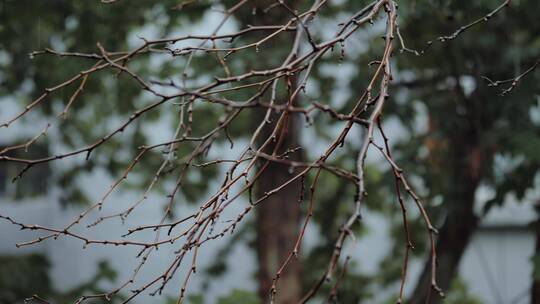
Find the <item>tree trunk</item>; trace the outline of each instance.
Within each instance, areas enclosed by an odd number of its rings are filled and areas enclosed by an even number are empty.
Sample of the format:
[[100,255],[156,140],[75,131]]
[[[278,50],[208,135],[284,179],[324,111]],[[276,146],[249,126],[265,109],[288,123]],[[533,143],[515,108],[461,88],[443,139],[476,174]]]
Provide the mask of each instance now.
[[[257,207],[256,223],[257,237],[256,247],[259,264],[258,278],[259,282],[259,295],[264,304],[269,300],[273,279],[279,268],[293,250],[299,231],[300,209],[297,201],[301,188],[300,181],[296,181],[269,198]],[[297,303],[301,296],[301,287],[300,264],[297,259],[292,259],[278,280],[276,299],[277,303]],[[256,193],[257,197],[261,197],[267,192],[279,186],[291,178],[297,172],[291,173],[287,165],[275,163],[270,162],[258,180]],[[295,120],[290,117],[281,147],[278,151],[282,152],[288,148],[297,147],[298,129],[295,125]],[[264,134],[263,139],[270,134]],[[268,152],[274,149],[269,147]]]
[[[458,270],[459,263],[468,244],[478,225],[478,218],[474,213],[475,193],[479,183],[479,173],[483,156],[480,148],[476,146],[477,138],[473,132],[464,130],[453,135],[447,144],[449,148],[448,158],[444,162],[445,166],[444,171],[447,187],[444,196],[447,213],[443,225],[439,230],[436,246],[437,258],[437,267],[436,276],[438,285],[443,291],[447,291]],[[407,303],[415,304],[426,303],[440,303],[442,300],[438,293],[431,288],[431,260],[428,256],[411,298]]]
[[[453,278],[457,272],[460,260],[470,239],[477,227],[478,221],[477,217],[473,214],[474,192],[471,188],[469,193],[464,193],[464,202],[466,202],[454,210],[448,213],[447,217],[443,226],[439,231],[439,236],[436,247],[438,260],[437,267],[437,282],[439,286],[443,291],[447,291]],[[421,275],[418,281],[411,299],[408,303],[414,304],[427,303],[440,303],[442,300],[439,295],[430,288],[431,280],[431,261],[427,260],[425,264]],[[470,196],[467,200],[465,196]]]
[[[263,304],[269,302],[272,283],[275,275],[279,268],[293,249],[299,233],[300,207],[297,201],[302,188],[300,181],[296,181],[268,198],[256,207],[256,250],[259,268],[257,273],[258,283],[258,294]],[[276,1],[270,0],[259,0],[251,2],[248,6],[249,10],[239,13],[242,25],[258,25],[281,24],[291,17],[290,13],[282,7],[276,7],[264,13],[271,5],[275,5]],[[283,304],[297,303],[301,296],[301,272],[300,262],[294,257],[280,276],[277,286],[276,303]],[[255,196],[259,198],[269,191],[281,185],[292,177],[297,171],[291,172],[289,166],[270,161],[256,183]],[[285,131],[281,139],[271,143],[265,148],[264,153],[272,154],[277,145],[277,154],[281,154],[290,148],[298,147],[299,130],[297,117],[290,114],[284,127]],[[287,53],[294,39],[295,32],[283,34],[272,41],[273,45],[283,45],[283,54]],[[256,69],[258,63],[267,63],[275,61],[280,52],[269,54],[264,51],[258,54],[257,62],[251,63],[251,67]],[[259,145],[270,136],[278,119],[278,115],[272,115],[271,119],[272,123],[266,125],[259,137]],[[258,125],[264,118],[264,110],[260,110],[253,118],[254,125]],[[301,0],[284,1],[291,8],[297,8]],[[300,152],[294,152],[290,159],[302,161],[302,157]],[[296,86],[292,77],[292,90]],[[261,160],[259,168],[267,161]],[[283,92],[279,92],[278,96],[284,96]],[[275,102],[283,102],[285,98]],[[256,40],[258,34],[254,34]]]

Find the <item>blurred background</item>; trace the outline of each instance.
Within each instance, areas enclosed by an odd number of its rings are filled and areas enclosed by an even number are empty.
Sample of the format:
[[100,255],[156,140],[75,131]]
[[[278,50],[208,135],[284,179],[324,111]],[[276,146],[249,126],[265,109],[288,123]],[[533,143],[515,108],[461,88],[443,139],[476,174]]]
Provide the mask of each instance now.
[[[421,56],[398,50],[392,59],[394,78],[382,120],[396,159],[423,200],[434,225],[438,228],[439,279],[448,296],[443,303],[540,303],[540,184],[540,70],[530,72],[511,92],[500,96],[505,87],[492,87],[487,79],[500,80],[516,77],[540,59],[540,1],[519,0],[490,19],[447,42],[436,42]],[[48,88],[90,67],[94,62],[51,55],[28,56],[31,52],[50,48],[58,51],[97,53],[97,41],[108,51],[124,51],[136,48],[142,40],[189,34],[210,34],[223,18],[223,11],[237,3],[232,1],[165,1],[125,0],[107,5],[98,1],[2,0],[0,4],[0,122],[10,119]],[[178,122],[178,105],[169,104],[151,112],[94,153],[88,161],[79,156],[33,167],[16,184],[11,182],[22,166],[0,161],[0,213],[22,222],[60,228],[71,222],[87,206],[98,200],[136,155],[136,147],[169,140]],[[14,245],[41,236],[0,221],[0,303],[19,303],[36,293],[54,303],[70,303],[80,295],[108,291],[129,278],[137,264],[137,249],[84,245],[79,241],[63,237],[20,248]],[[207,243],[199,258],[199,270],[189,286],[186,303],[266,303],[264,290],[278,266],[262,253],[276,251],[278,261],[284,258],[277,239],[263,227],[281,227],[283,240],[292,244],[307,210],[305,205],[278,205],[282,213],[273,214],[272,208],[286,200],[278,197],[243,220],[234,234]],[[64,87],[46,103],[0,131],[0,148],[27,141],[51,123],[47,133],[29,148],[10,151],[9,156],[34,158],[62,153],[95,141],[155,98],[130,79],[106,70],[93,75],[66,119],[55,119],[77,87]],[[347,243],[346,252],[352,256],[335,301],[339,303],[395,303],[405,249],[401,210],[394,193],[394,175],[374,148],[367,157],[367,200],[360,225],[354,225],[356,241]],[[298,104],[306,106],[315,101],[327,104],[340,113],[347,113],[372,74],[368,65],[383,50],[384,20],[380,18],[319,61]],[[305,293],[326,269],[340,226],[351,213],[355,186],[331,174],[322,174],[314,211],[299,258],[286,274],[288,284],[280,287],[286,294]],[[400,3],[398,23],[407,48],[422,50],[428,41],[447,34],[495,9],[502,0],[419,0]],[[218,60],[206,54],[196,54],[186,71],[187,57],[155,52],[132,61],[129,67],[149,81],[185,81],[192,87],[225,74]],[[125,222],[117,218],[87,229],[85,224],[76,230],[93,239],[117,238],[131,227],[160,222],[168,191],[174,184],[174,176],[161,182]],[[412,200],[407,202],[414,249],[405,287],[407,303],[424,303],[430,268],[425,228]],[[290,127],[293,140],[301,149],[293,158],[316,160],[344,123],[318,112],[310,124],[301,117]],[[131,205],[140,198],[164,156],[154,150],[127,182],[110,196],[102,211],[89,215],[88,224]],[[186,215],[218,187],[226,165],[190,169],[171,217]],[[233,75],[257,68],[277,66],[290,49],[290,34],[261,47],[260,53],[245,52],[226,58]],[[309,27],[317,42],[331,38],[341,23],[370,2],[358,0],[328,1]],[[273,1],[251,1],[226,22],[219,33],[234,32],[249,25],[281,24],[291,17],[279,9],[265,10]],[[227,137],[219,138],[202,162],[218,158],[235,158],[246,144],[260,113],[246,109],[228,129],[236,144],[231,148]],[[354,172],[356,155],[362,139],[361,129],[355,129],[330,163]],[[145,266],[135,283],[141,284],[168,266],[176,248],[161,248]],[[203,105],[193,108],[193,134],[204,134],[224,110]],[[179,274],[158,297],[142,293],[132,303],[175,303],[183,278]],[[248,204],[248,197],[242,197],[221,218],[234,219]],[[302,11],[311,5],[309,1],[288,1],[290,6]],[[287,167],[270,167],[277,174],[264,180],[290,174]],[[128,289],[112,300],[120,303],[130,293]],[[194,145],[187,142],[178,153],[187,153]],[[230,43],[237,46],[248,41],[249,35]]]

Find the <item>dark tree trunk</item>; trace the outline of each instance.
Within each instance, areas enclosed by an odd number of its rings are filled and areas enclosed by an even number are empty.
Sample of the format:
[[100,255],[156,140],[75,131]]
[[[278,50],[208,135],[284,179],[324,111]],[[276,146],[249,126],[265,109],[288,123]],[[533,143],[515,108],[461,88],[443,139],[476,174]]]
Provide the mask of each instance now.
[[[435,151],[441,167],[437,173],[440,177],[442,182],[442,193],[446,212],[443,225],[439,229],[436,245],[437,259],[437,266],[436,277],[438,285],[444,292],[448,291],[451,283],[458,271],[459,264],[466,248],[478,227],[479,219],[474,213],[475,193],[479,185],[484,168],[492,163],[493,151],[483,146],[482,141],[482,132],[490,126],[483,116],[484,109],[482,105],[487,102],[481,91],[477,90],[466,96],[460,84],[459,79],[461,72],[459,68],[461,64],[457,58],[452,48],[446,48],[447,59],[453,64],[448,76],[455,79],[455,86],[449,91],[450,97],[445,107],[441,108],[434,107],[433,111],[450,111],[456,113],[461,108],[464,114],[456,117],[455,121],[450,123],[442,115],[436,115],[440,121],[430,121],[430,131],[439,132],[438,127],[444,128],[444,133],[448,134],[448,140],[443,142],[439,151]],[[431,260],[427,259],[410,299],[407,303],[415,304],[426,303],[434,304],[441,303],[443,299],[439,295],[431,286]],[[477,81],[481,80],[477,65],[475,65]]]
[[[436,242],[437,262],[437,269],[436,276],[438,285],[443,291],[447,291],[458,270],[459,263],[468,244],[478,225],[478,218],[474,213],[475,193],[479,183],[479,172],[482,165],[484,156],[477,144],[478,137],[470,129],[454,133],[447,144],[449,148],[448,159],[444,160],[445,167],[443,173],[447,184],[444,196],[445,208],[447,212],[444,219],[444,224],[440,227]],[[415,304],[426,303],[440,303],[442,300],[438,293],[431,288],[431,260],[428,256],[411,298],[407,303]]]
[[[279,268],[293,249],[299,233],[300,207],[297,201],[301,188],[300,181],[296,181],[265,200],[256,207],[256,250],[259,268],[257,273],[258,283],[258,294],[263,304],[269,302],[273,279]],[[282,7],[276,7],[263,14],[269,6],[277,4],[272,0],[256,0],[247,5],[248,10],[239,13],[241,24],[259,25],[282,24],[291,17],[290,13]],[[287,304],[297,303],[301,296],[301,272],[300,262],[294,257],[281,274],[277,286],[276,303]],[[255,195],[258,199],[269,191],[281,185],[292,177],[297,171],[291,172],[289,166],[270,161],[266,166],[264,171],[256,182]],[[299,130],[297,117],[290,115],[287,119],[286,124],[282,126],[285,130],[280,139],[270,143],[263,152],[270,154],[275,150],[280,154],[291,148],[298,147]],[[281,55],[286,55],[293,44],[295,33],[284,33],[269,43],[283,46],[283,50],[279,50],[270,54],[263,51],[257,55],[257,61],[248,64],[255,70],[261,62],[266,66],[273,61],[279,64],[286,58]],[[278,119],[278,115],[272,115],[271,123],[266,125],[259,137],[259,145],[270,136]],[[265,110],[260,110],[253,118],[253,123],[257,126],[263,121]],[[285,2],[290,8],[296,8],[303,0],[290,0]],[[285,92],[280,91],[276,103],[282,103],[286,102]],[[295,152],[289,159],[302,160],[301,152]],[[262,159],[259,163],[259,168],[265,165],[266,161]],[[294,76],[291,80],[292,91],[295,87]],[[258,34],[254,34],[255,40]]]
[[[266,200],[257,208],[256,222],[257,236],[256,246],[259,263],[258,277],[259,281],[259,295],[265,304],[269,299],[273,278],[281,265],[292,251],[299,233],[299,226],[300,212],[298,199],[301,189],[300,180],[291,184]],[[301,287],[300,264],[297,259],[292,259],[278,280],[276,298],[278,303],[288,304],[297,302],[301,296]],[[291,178],[293,174],[288,166],[274,162],[269,164],[258,180],[256,193],[258,198],[267,192],[279,186]],[[288,130],[278,151],[283,152],[288,148],[297,147],[297,129],[294,119],[289,119],[288,125],[284,126]],[[267,151],[271,151],[274,147],[270,147]],[[270,134],[264,134],[263,139]]]
[[[436,248],[438,256],[437,273],[437,282],[439,286],[443,291],[447,291],[458,269],[459,263],[468,244],[473,234],[477,227],[478,221],[477,217],[473,214],[474,192],[473,186],[463,193],[463,204],[457,203],[458,207],[448,213],[444,224],[440,230]],[[442,300],[439,295],[430,288],[431,280],[431,261],[427,260],[425,264],[421,275],[417,283],[411,299],[409,303],[413,304],[428,303],[440,303]]]

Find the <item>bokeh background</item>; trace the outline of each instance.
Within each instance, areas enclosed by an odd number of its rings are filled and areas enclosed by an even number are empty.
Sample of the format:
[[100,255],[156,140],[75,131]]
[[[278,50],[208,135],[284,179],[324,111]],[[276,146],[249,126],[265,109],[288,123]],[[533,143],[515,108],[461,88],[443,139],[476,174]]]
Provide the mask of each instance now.
[[[391,141],[395,159],[403,168],[423,200],[435,226],[439,229],[440,280],[448,282],[446,303],[533,303],[534,281],[540,279],[540,250],[536,242],[540,237],[540,152],[540,71],[532,71],[510,92],[501,97],[502,87],[491,87],[485,77],[496,80],[516,77],[540,58],[540,1],[519,0],[490,19],[450,41],[434,43],[421,57],[408,52],[396,52],[393,60],[394,78],[383,122]],[[233,1],[167,1],[125,0],[108,5],[96,1],[2,0],[0,4],[0,121],[10,118],[49,87],[88,67],[87,61],[50,55],[28,56],[31,52],[48,48],[62,51],[97,52],[96,41],[109,50],[129,50],[139,45],[142,37],[150,39],[183,34],[207,34],[219,23],[224,8],[233,6]],[[137,146],[159,142],[171,137],[177,118],[174,104],[153,111],[119,137],[99,149],[91,159],[72,158],[32,168],[18,183],[10,183],[21,167],[7,162],[0,162],[0,213],[25,222],[60,228],[77,216],[84,207],[98,199],[130,161]],[[14,244],[39,236],[0,221],[0,303],[19,303],[36,293],[57,303],[67,303],[82,294],[106,291],[131,275],[135,262],[136,249],[95,246],[84,248],[80,242],[64,238],[17,249]],[[404,239],[400,208],[393,193],[393,176],[382,158],[372,151],[368,157],[368,198],[360,225],[355,226],[356,242],[347,245],[352,259],[338,296],[338,303],[394,303],[399,284]],[[28,148],[13,152],[13,156],[36,157],[68,151],[96,139],[153,98],[129,79],[106,72],[93,76],[67,119],[52,123],[47,135]],[[201,266],[190,287],[186,303],[262,303],[257,294],[257,244],[266,242],[258,236],[256,216],[249,216],[233,235],[209,243],[199,258]],[[380,53],[384,24],[376,19],[373,26],[361,31],[317,65],[301,102],[324,101],[340,112],[346,112],[370,76],[368,63]],[[350,211],[355,188],[334,176],[323,174],[313,220],[308,228],[300,260],[303,291],[324,271],[339,227]],[[422,50],[431,39],[454,32],[457,28],[491,12],[502,0],[419,0],[399,3],[400,32],[409,48]],[[0,128],[0,148],[34,137],[60,111],[75,88],[67,88],[8,128]],[[102,239],[125,232],[126,225],[155,224],[162,216],[164,196],[171,184],[165,181],[124,224],[118,220],[108,221],[97,227],[82,231],[91,238]],[[406,285],[406,294],[412,304],[422,298],[422,279],[428,255],[425,233],[420,216],[410,204],[410,224],[415,246]],[[195,209],[202,198],[218,185],[222,167],[209,167],[190,174],[174,212],[179,216]],[[314,117],[314,125],[297,124],[297,132],[305,160],[317,157],[342,123],[321,114]],[[345,19],[369,3],[361,0],[329,1],[310,26],[316,39],[328,39]],[[138,199],[163,156],[156,152],[126,185],[112,195],[102,214],[118,212]],[[187,58],[156,54],[133,61],[131,68],[150,80],[180,79]],[[230,58],[233,74],[259,66],[272,66],[287,47],[277,43],[261,47],[261,53],[247,52]],[[229,130],[237,145],[231,149],[225,137],[208,153],[208,159],[236,155],[248,137],[253,116],[246,112]],[[193,85],[221,73],[218,61],[200,53],[185,73]],[[361,130],[356,130],[332,162],[353,171]],[[258,10],[240,12],[223,26],[221,33],[232,32],[251,22],[266,22]],[[162,297],[139,296],[132,303],[175,303],[181,281],[180,277],[170,283]],[[143,268],[142,278],[160,273],[175,250],[164,248]],[[194,132],[206,130],[219,114],[211,107],[195,108]],[[238,203],[222,217],[234,218],[244,207]],[[294,1],[299,9],[309,6],[308,1]],[[269,3],[254,1],[254,9]],[[90,222],[101,215],[91,215]]]

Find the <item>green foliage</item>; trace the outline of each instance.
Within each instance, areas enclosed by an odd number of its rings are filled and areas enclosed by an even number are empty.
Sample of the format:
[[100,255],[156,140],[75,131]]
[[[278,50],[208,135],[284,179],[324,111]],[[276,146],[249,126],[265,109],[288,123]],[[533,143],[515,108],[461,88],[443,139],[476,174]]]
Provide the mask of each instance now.
[[[532,185],[540,165],[539,129],[530,116],[531,109],[538,106],[538,71],[523,79],[509,95],[499,96],[500,88],[489,87],[483,76],[496,80],[514,77],[513,70],[522,71],[536,59],[540,51],[539,1],[522,0],[482,25],[467,31],[456,39],[442,43],[436,42],[421,57],[405,52],[395,55],[395,84],[383,118],[397,118],[408,136],[395,144],[393,153],[398,164],[423,187],[422,197],[435,223],[440,222],[452,207],[461,202],[453,198],[463,182],[458,177],[465,172],[474,174],[478,182],[496,189],[496,196],[486,204],[486,211],[492,206],[502,204],[507,194],[514,193],[520,200]],[[164,36],[199,19],[214,1],[191,1],[177,10],[178,1],[138,1],[135,7],[128,1],[121,1],[109,6],[100,5],[95,1],[41,1],[20,0],[0,2],[0,50],[8,59],[0,63],[0,96],[15,96],[20,104],[27,104],[47,87],[52,86],[91,66],[84,60],[38,55],[32,59],[27,55],[34,50],[50,47],[67,51],[98,52],[95,43],[99,42],[108,50],[124,50],[129,48],[128,38],[146,25],[157,27],[157,36]],[[104,71],[90,77],[83,96],[74,105],[69,119],[62,121],[62,144],[70,148],[93,142],[109,129],[111,117],[124,119],[136,109],[153,101],[141,95],[137,84],[126,76]],[[500,1],[478,1],[421,0],[400,3],[400,29],[408,48],[425,49],[427,41],[448,33],[492,10]],[[355,186],[324,172],[317,191],[313,222],[321,228],[320,242],[302,256],[303,262],[311,267],[305,269],[305,287],[319,277],[327,263],[339,226],[352,210],[351,201]],[[393,193],[393,176],[389,170],[371,166],[367,168],[368,209],[386,214],[392,223],[393,246],[376,278],[384,286],[390,286],[399,279],[404,239],[399,207]],[[58,184],[65,190],[62,199],[65,204],[88,202],[82,192],[74,186],[75,177],[98,166],[103,167],[113,176],[118,176],[133,155],[122,160],[114,157],[119,150],[132,152],[152,139],[138,125],[100,149],[102,157],[90,159],[63,172]],[[378,34],[358,39],[367,51],[356,51],[345,45],[346,57],[341,59],[338,49],[321,60],[332,70],[339,69],[338,62],[355,67],[354,77],[344,86],[357,94],[374,71],[366,67],[380,51],[383,43]],[[262,45],[261,53],[245,52],[231,55],[228,59],[232,74],[261,65],[274,67],[287,53],[287,36],[280,47]],[[313,72],[316,90],[303,96],[299,106],[306,106],[315,101],[332,102],[333,93],[342,89],[343,83],[317,66]],[[358,274],[351,266],[338,295],[344,304],[371,297],[368,275]],[[207,192],[210,180],[217,175],[216,167],[206,167],[197,174],[187,174],[183,196],[187,201],[194,202]],[[193,134],[202,135],[213,127],[211,123],[228,110],[210,105],[195,107]],[[158,150],[143,158],[137,172],[143,181],[128,181],[130,189],[138,189],[154,178],[153,174],[164,158]],[[43,282],[43,293],[52,294],[44,265],[34,269],[31,263],[46,265],[35,257],[21,260],[13,264],[16,270],[37,276],[26,280]],[[335,127],[343,123],[333,121],[322,113],[314,117],[316,141],[330,141]],[[211,75],[226,76],[218,62],[195,56],[191,67],[202,77]],[[355,139],[347,142],[329,162],[353,170],[351,155],[355,155],[358,143]],[[250,118],[254,112],[244,111],[228,131],[234,139],[242,138],[253,130]],[[186,58],[176,59],[159,66],[155,78],[177,80]],[[74,84],[40,107],[43,116],[52,118],[54,108],[65,104],[76,88]],[[369,1],[349,1],[330,3],[321,18],[336,18],[337,13],[357,9]],[[425,248],[424,227],[419,218],[411,218],[409,223],[417,254],[422,254]],[[235,290],[219,303],[250,303],[257,298],[249,292]],[[183,170],[181,160],[196,144],[186,142],[177,149],[175,159],[167,169]],[[162,116],[178,112],[178,106],[168,105],[164,109],[146,113],[143,118],[149,123],[158,122]],[[153,57],[149,55],[135,60],[131,69],[145,75],[155,72],[149,63]],[[497,155],[520,160],[509,172],[499,173]],[[208,274],[218,276],[226,270],[225,254],[221,254],[214,265],[208,269]],[[456,296],[453,303],[475,303],[466,296],[463,284],[455,283]],[[102,264],[97,280],[113,280],[112,273]],[[335,109],[344,114],[353,106],[353,95]],[[262,22],[259,15],[248,12],[239,23]],[[247,92],[222,94],[225,99],[244,100]],[[369,231],[357,224],[354,232],[359,238]],[[427,119],[427,129],[418,128],[417,119]],[[190,297],[187,303],[202,303],[202,297]],[[233,47],[247,42],[239,38],[231,43]],[[18,288],[31,285],[12,286],[20,299]],[[318,28],[313,33],[321,35],[325,28]],[[223,135],[217,143],[229,143]],[[314,176],[309,176],[305,184],[310,184]],[[228,6],[235,1],[223,1]],[[464,146],[467,153],[459,154]],[[443,204],[435,204],[441,197]],[[93,289],[90,284],[82,289]],[[263,62],[258,58],[270,58]]]
[[[40,297],[56,303],[67,303],[81,295],[89,292],[96,293],[105,292],[99,286],[104,282],[113,282],[116,277],[116,273],[105,260],[98,263],[94,276],[87,281],[65,292],[60,292],[54,289],[48,273],[51,265],[45,256],[38,254],[29,254],[27,255],[0,255],[0,289],[0,304],[19,304],[33,295],[37,295]],[[121,296],[113,299],[113,303],[122,298]],[[94,304],[109,302],[104,301],[93,302]]]
[[[233,289],[229,294],[222,296],[217,299],[217,304],[235,304],[239,303],[252,304],[260,304],[260,301],[258,297],[255,293],[249,291],[238,289]],[[203,294],[191,294],[186,297],[185,304],[200,304],[207,303]],[[166,304],[172,304],[177,303],[177,299],[172,297],[165,301]]]
[[470,294],[466,285],[463,281],[456,277],[452,282],[450,289],[444,303],[453,304],[481,304],[482,302],[477,298],[471,295]]
[[[97,294],[102,293],[108,291],[101,287],[101,282],[114,282],[116,278],[116,273],[110,266],[107,261],[100,261],[96,268],[96,272],[92,278],[85,282],[65,292],[60,293],[55,291],[54,298],[57,302],[62,303],[71,301],[81,295],[90,293],[91,294]],[[124,297],[121,295],[113,297],[111,302],[116,303],[120,303]],[[111,303],[104,299],[100,299],[94,302],[97,303]]]
[[[479,299],[473,295],[471,295],[468,289],[466,284],[459,278],[455,278],[452,282],[450,288],[446,293],[446,296],[443,303],[448,304],[482,304],[483,302]],[[395,304],[397,295],[393,295],[387,299],[384,303],[387,304]]]
[[[399,28],[408,48],[427,51],[420,57],[408,52],[395,52],[394,85],[391,89],[391,97],[386,105],[383,120],[397,119],[405,136],[397,141],[390,133],[394,158],[419,193],[434,223],[439,225],[451,210],[468,203],[458,197],[470,184],[466,179],[494,188],[496,195],[485,205],[485,212],[495,205],[502,205],[507,194],[514,194],[520,200],[533,185],[540,166],[536,151],[540,150],[539,127],[530,114],[538,105],[538,70],[528,75],[508,95],[500,96],[502,87],[491,87],[484,76],[494,80],[508,79],[524,71],[536,61],[540,52],[540,28],[534,11],[540,9],[538,1],[519,1],[484,23],[468,30],[454,40],[443,42],[435,41],[429,49],[426,42],[440,36],[450,34],[462,26],[486,14],[499,5],[501,1],[425,1],[400,3]],[[380,271],[375,276],[382,286],[390,286],[399,280],[404,252],[404,239],[401,212],[393,191],[393,176],[390,170],[376,167],[377,174],[368,174],[368,189],[367,206],[372,210],[385,213],[392,223],[391,234],[393,241],[392,249],[382,261]],[[330,252],[331,241],[339,224],[343,198],[349,198],[352,187],[347,189],[346,183],[325,178],[323,195],[319,194],[314,219],[324,229],[320,243],[304,260],[316,269],[325,265],[313,263]],[[371,72],[366,66],[379,52],[382,40],[376,35],[361,41],[369,47],[365,52],[347,51],[342,65],[352,64],[357,68],[348,88],[362,88]],[[320,94],[312,96],[314,100],[332,100],[332,92],[339,90],[339,82],[333,77],[314,70]],[[423,222],[409,213],[411,236],[415,246],[414,255],[421,256],[425,253],[425,228]],[[329,120],[318,116],[316,122],[317,135],[324,139],[329,137]],[[351,9],[361,5],[356,1],[344,1],[338,9]],[[337,110],[345,114],[355,99],[351,97]],[[326,59],[329,64],[338,61],[334,57]],[[409,199],[406,203],[409,210],[414,206]],[[494,160],[502,157],[506,159],[502,163]],[[343,164],[342,159],[337,158],[336,163]],[[346,150],[349,155],[355,150]],[[509,167],[507,163],[517,163]]]
[[[204,299],[202,295],[198,294],[196,295],[189,295],[187,298],[187,303],[190,304],[202,304],[204,303],[203,300]],[[176,303],[176,299],[175,298],[174,303]]]
[[9,304],[22,303],[22,300],[34,294],[39,294],[47,297],[51,292],[52,287],[48,272],[50,265],[48,261],[44,256],[36,254],[16,256],[0,256],[0,282],[0,304]]
[[261,302],[260,301],[256,294],[252,292],[246,291],[245,290],[233,289],[230,294],[222,297],[218,298],[217,303],[220,304],[234,304],[238,303],[253,304],[258,304]]
[[[177,7],[178,1],[170,0],[154,3],[150,1],[139,1],[135,7],[124,0],[110,5],[101,4],[97,1],[85,1],[74,3],[59,0],[41,1],[22,0],[18,1],[3,1],[0,5],[0,56],[6,60],[0,60],[0,97],[13,97],[21,105],[26,105],[42,94],[45,88],[52,87],[91,67],[91,61],[60,57],[48,54],[28,55],[33,52],[49,48],[57,51],[99,53],[95,43],[99,42],[108,51],[126,50],[133,47],[134,36],[150,26],[158,36],[169,35],[181,26],[188,26],[201,18],[211,5],[211,1],[196,1],[189,5]],[[141,95],[140,87],[128,75],[115,75],[114,71],[101,71],[89,77],[83,93],[74,101],[67,118],[58,120],[61,142],[55,141],[55,146],[65,146],[65,150],[72,149],[95,142],[120,121],[124,120],[141,105],[155,101]],[[121,138],[114,138],[99,148],[99,158],[92,157],[87,161],[75,164],[59,175],[58,185],[64,189],[61,199],[63,205],[89,203],[84,193],[76,184],[78,174],[89,172],[96,167],[104,168],[115,178],[135,156],[120,158],[116,156],[119,150],[136,154],[136,148],[149,142],[139,125],[130,132],[126,132]],[[37,109],[43,117],[53,119],[60,108],[64,106],[80,84],[76,82],[50,97]],[[142,158],[139,173],[146,178],[138,180],[136,187],[141,188],[148,184],[163,158],[160,152],[149,152],[147,157]],[[191,187],[189,193],[184,193],[190,202],[207,190],[206,178],[195,180],[189,175],[186,182]],[[151,72],[153,55],[136,59],[129,68],[146,76]],[[181,66],[181,60],[162,64],[158,76],[165,79],[177,76]],[[146,122],[156,121],[170,109],[160,109],[143,115]],[[211,125],[194,125],[194,132],[207,132]],[[45,172],[40,164],[25,174],[32,175],[36,172]],[[216,173],[210,169],[203,172],[207,178]],[[17,171],[10,170],[7,179],[13,178]],[[31,153],[24,153],[18,157],[36,157]],[[216,115],[207,109],[205,115]],[[198,108],[194,115],[200,115]],[[136,46],[143,40],[135,41]],[[178,107],[170,105],[176,111]]]
[[533,266],[533,279],[538,280],[540,280],[540,255],[536,254],[531,257],[531,262]]
[[[15,183],[12,179],[25,167],[20,164],[2,162],[0,165],[0,192],[5,198],[9,198],[19,200],[45,195],[50,184],[50,182],[47,178],[51,173],[49,166],[45,165],[39,170],[30,171],[27,175],[24,176]],[[8,155],[14,157],[20,157],[23,155],[37,158],[46,156],[48,153],[46,145],[42,144],[40,145],[35,145],[23,152],[15,150],[8,152]]]

